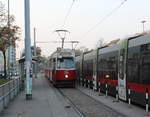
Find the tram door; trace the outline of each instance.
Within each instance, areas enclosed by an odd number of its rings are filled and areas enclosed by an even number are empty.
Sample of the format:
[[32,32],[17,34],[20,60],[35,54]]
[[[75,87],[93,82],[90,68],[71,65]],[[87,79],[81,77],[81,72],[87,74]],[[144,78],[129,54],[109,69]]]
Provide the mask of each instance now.
[[126,101],[127,98],[126,93],[126,64],[127,52],[128,44],[128,40],[122,40],[120,44],[119,54],[118,65],[118,88],[119,98]]
[[96,90],[97,90],[97,51],[95,51],[93,57],[94,55],[93,62],[93,80],[94,78],[93,82],[93,86],[94,84],[93,89]]
[[150,77],[150,71],[149,73],[150,69],[150,44],[146,44],[148,45],[143,45],[141,51],[142,49],[141,53],[141,57],[140,68],[140,79],[143,84],[145,84],[149,85],[150,84],[150,80],[149,75]]

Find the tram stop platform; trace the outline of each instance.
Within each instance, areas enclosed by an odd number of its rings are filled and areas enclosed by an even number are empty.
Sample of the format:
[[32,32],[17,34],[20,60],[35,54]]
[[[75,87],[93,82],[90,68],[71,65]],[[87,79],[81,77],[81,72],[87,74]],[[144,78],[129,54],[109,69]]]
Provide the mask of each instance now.
[[38,74],[38,77],[35,79],[33,79],[33,91],[32,100],[28,100],[28,102],[25,98],[25,94],[24,91],[19,94],[14,100],[12,100],[8,107],[1,113],[0,112],[0,117],[78,117],[77,113],[71,108],[67,108],[69,104],[68,104],[62,96],[56,89],[49,85],[49,84],[42,74]]

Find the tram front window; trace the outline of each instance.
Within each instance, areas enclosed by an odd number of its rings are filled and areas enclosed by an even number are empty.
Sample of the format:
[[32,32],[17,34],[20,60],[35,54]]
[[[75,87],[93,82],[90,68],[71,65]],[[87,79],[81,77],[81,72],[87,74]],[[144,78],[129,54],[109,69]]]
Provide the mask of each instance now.
[[71,58],[61,58],[63,59],[58,59],[58,69],[71,69],[75,68],[74,60]]

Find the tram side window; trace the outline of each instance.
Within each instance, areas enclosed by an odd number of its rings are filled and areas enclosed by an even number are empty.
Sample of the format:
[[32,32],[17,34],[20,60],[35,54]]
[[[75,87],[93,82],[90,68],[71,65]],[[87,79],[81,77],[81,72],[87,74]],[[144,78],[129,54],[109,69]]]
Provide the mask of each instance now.
[[141,46],[141,64],[142,62],[141,67],[141,74],[140,77],[141,75],[140,79],[142,84],[146,84],[149,85],[150,83],[150,44],[146,44],[146,45]]
[[102,77],[102,78],[106,76],[107,75],[111,76],[109,78],[113,79],[117,79],[117,61],[118,57],[117,59],[118,55],[117,57],[118,52],[116,51],[112,51],[114,52],[108,52],[110,53],[101,54],[99,57],[98,64],[98,68],[99,74],[98,72],[98,77]]
[[116,63],[116,57],[114,56],[110,57],[109,56],[108,67],[108,68],[114,71],[116,71],[116,66],[117,68]]
[[89,76],[90,72],[89,74],[90,66],[90,62],[91,61],[87,60],[87,62],[86,66],[87,64],[86,69],[86,76]]
[[84,59],[83,64],[83,69],[82,67],[83,73],[83,77],[85,77],[85,73],[86,69],[85,70],[86,66],[86,61]]
[[140,48],[138,47],[132,47],[128,49],[128,53],[127,66],[127,78],[129,82],[138,83],[139,81],[139,65],[140,59],[139,58]]
[[107,65],[108,73],[110,76],[110,78],[114,80],[117,79],[117,64],[118,66],[117,62],[118,58],[117,60],[118,55],[117,57],[118,52],[117,51],[113,51],[113,52],[108,53],[108,58]]
[[83,64],[85,65],[83,65],[84,77],[88,76],[87,75],[87,65],[88,63],[86,59]]
[[87,70],[85,71],[86,73],[85,72],[86,76],[89,76],[87,77],[91,76],[91,71],[92,67],[91,63],[91,59],[87,60],[86,61],[86,68],[85,69]]
[[89,62],[89,67],[88,65],[89,70],[88,73],[89,71],[89,76],[91,76],[92,78],[93,72],[93,59],[90,59]]

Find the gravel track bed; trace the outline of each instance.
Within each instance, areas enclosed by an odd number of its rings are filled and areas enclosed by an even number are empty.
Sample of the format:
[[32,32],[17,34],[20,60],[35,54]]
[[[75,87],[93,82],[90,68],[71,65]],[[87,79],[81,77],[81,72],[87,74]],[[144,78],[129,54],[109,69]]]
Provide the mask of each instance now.
[[81,90],[70,88],[72,89],[68,88],[59,89],[63,92],[63,94],[70,99],[83,114],[87,117],[125,117],[119,113],[108,107],[102,103],[88,96],[80,91]]

